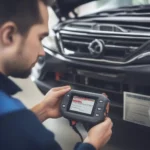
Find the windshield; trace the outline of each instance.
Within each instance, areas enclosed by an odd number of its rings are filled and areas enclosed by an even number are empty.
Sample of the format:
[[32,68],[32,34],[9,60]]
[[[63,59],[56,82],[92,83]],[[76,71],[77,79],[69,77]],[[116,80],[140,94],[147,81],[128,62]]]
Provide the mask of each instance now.
[[78,15],[78,16],[82,16],[94,13],[105,10],[108,10],[120,7],[127,6],[143,5],[150,4],[150,0],[96,0],[98,1],[94,1],[83,5],[78,7],[78,8],[75,9],[75,10]]

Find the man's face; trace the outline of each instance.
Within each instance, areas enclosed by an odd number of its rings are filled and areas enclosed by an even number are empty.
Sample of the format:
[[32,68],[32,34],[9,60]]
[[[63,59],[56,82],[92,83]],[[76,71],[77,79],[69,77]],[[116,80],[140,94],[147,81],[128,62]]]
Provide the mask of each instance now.
[[44,56],[45,54],[45,53],[42,46],[41,41],[44,37],[48,35],[48,12],[46,6],[41,2],[39,2],[39,5],[41,16],[43,20],[44,21],[40,24],[36,24],[31,27],[26,37],[21,37],[21,35],[19,40],[18,38],[18,43],[16,47],[16,50],[12,52],[13,53],[9,56],[9,60],[6,59],[5,63],[5,67],[6,67],[9,73],[8,74],[14,77],[26,78],[27,77],[30,75],[32,67],[34,66],[40,56]]

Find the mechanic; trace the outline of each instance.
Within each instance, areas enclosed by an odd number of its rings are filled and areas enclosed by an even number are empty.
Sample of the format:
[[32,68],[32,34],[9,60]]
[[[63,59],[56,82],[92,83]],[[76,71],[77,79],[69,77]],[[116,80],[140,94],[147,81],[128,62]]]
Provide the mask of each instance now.
[[[26,78],[31,74],[31,69],[35,64],[39,56],[44,56],[45,53],[42,47],[41,41],[44,37],[48,35],[48,17],[47,4],[46,0],[0,0],[0,150],[52,150],[60,150],[61,148],[55,140],[54,134],[46,129],[42,124],[43,121],[50,118],[57,118],[61,117],[59,110],[59,106],[61,101],[61,97],[72,88],[68,87],[70,86],[59,87],[51,89],[46,95],[41,103],[36,105],[32,110],[28,110],[21,102],[13,97],[13,95],[22,90],[10,80],[8,76],[19,78]],[[107,143],[111,136],[112,132],[112,123],[110,118],[107,118],[104,122],[93,127],[89,132],[86,138],[83,143],[77,143],[74,149],[81,150],[99,150]]]

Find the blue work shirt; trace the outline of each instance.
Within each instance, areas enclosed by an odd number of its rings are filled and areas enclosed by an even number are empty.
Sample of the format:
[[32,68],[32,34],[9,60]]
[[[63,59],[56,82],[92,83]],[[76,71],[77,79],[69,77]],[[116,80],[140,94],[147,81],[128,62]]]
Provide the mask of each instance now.
[[[52,150],[61,150],[61,148],[59,144],[55,141],[55,137],[53,133],[46,129],[38,119],[35,114],[26,108],[19,100],[12,97],[11,95],[13,95],[22,90],[13,82],[6,76],[0,74],[0,150]],[[95,150],[95,149],[92,145],[88,144],[77,143],[77,144],[74,149],[77,150]]]

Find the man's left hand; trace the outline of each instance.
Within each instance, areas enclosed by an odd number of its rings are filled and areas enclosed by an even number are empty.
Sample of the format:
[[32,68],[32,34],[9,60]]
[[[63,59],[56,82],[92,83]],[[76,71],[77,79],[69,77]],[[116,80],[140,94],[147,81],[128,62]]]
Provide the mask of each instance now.
[[60,109],[60,105],[62,98],[65,94],[71,90],[71,87],[69,86],[61,86],[63,87],[52,88],[45,96],[43,101],[32,109],[32,110],[37,116],[41,121],[44,121],[49,118],[57,118],[61,117]]
[[43,105],[44,104],[47,111],[48,117],[51,118],[57,118],[61,117],[60,110],[60,105],[62,98],[65,94],[71,90],[70,86],[64,86],[62,87],[54,88],[49,91],[46,95],[43,101]]

